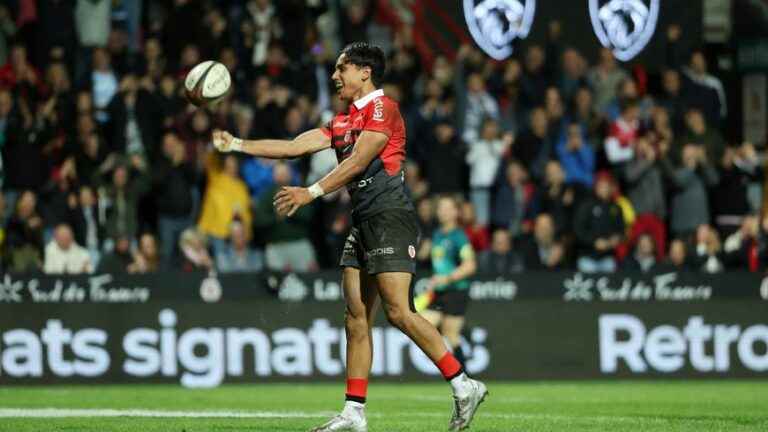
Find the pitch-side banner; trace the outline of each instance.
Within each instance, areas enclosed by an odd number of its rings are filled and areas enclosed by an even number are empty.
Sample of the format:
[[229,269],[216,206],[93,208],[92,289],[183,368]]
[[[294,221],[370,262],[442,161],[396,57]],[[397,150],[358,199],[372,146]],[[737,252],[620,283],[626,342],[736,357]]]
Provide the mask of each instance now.
[[[346,345],[343,326],[343,307],[337,273],[306,275],[284,274],[219,277],[204,275],[164,275],[141,277],[98,275],[80,278],[6,277],[0,293],[0,384],[119,382],[167,382],[192,387],[212,387],[227,382],[336,380],[343,376]],[[768,285],[761,276],[746,274],[711,276],[675,274],[646,275],[635,277],[548,273],[503,277],[481,277],[471,283],[471,302],[463,342],[469,373],[490,379],[562,379],[632,377],[763,377],[768,371]],[[438,371],[426,357],[380,315],[373,330],[375,351],[372,374],[375,379],[437,379]],[[422,288],[424,278],[417,278],[416,291]]]

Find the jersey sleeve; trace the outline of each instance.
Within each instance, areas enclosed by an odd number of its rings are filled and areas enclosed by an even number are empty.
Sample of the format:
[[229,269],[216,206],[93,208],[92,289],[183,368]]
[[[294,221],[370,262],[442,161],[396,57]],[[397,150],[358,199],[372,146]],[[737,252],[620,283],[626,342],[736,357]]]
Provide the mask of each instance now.
[[400,116],[399,110],[395,103],[378,98],[371,103],[371,110],[367,120],[363,127],[364,130],[379,132],[391,137],[395,130],[397,122]]
[[475,255],[474,250],[465,233],[461,231],[458,231],[456,236],[457,248],[459,256],[459,260],[462,261],[469,259],[474,258]]

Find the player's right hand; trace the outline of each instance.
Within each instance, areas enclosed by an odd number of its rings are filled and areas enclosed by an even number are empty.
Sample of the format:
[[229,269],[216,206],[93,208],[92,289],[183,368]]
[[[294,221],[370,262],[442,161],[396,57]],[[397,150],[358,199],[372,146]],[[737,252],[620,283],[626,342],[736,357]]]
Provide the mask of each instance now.
[[234,138],[230,133],[225,131],[219,130],[214,130],[212,134],[212,138],[213,144],[216,149],[221,152],[231,152],[231,144]]

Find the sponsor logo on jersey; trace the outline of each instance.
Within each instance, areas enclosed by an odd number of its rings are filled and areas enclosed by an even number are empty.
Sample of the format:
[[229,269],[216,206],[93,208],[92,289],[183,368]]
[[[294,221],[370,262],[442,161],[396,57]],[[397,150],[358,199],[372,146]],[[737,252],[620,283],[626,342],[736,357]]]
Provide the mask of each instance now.
[[384,111],[383,102],[380,98],[376,98],[373,102],[374,102],[374,107],[373,120],[379,121],[383,121],[384,119]]
[[394,247],[386,247],[384,248],[378,248],[367,251],[366,250],[366,254],[369,258],[372,257],[386,255],[393,255],[395,252]]

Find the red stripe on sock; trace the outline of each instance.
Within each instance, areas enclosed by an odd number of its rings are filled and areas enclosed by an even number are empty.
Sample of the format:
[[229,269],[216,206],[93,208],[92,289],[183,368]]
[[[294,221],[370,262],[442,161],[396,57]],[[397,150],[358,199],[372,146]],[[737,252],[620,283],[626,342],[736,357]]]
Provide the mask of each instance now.
[[347,384],[346,395],[364,398],[366,397],[367,393],[368,380],[361,378],[347,378]]
[[453,355],[451,352],[446,352],[444,356],[435,364],[441,372],[444,378],[452,377],[458,373],[461,368],[461,365]]

